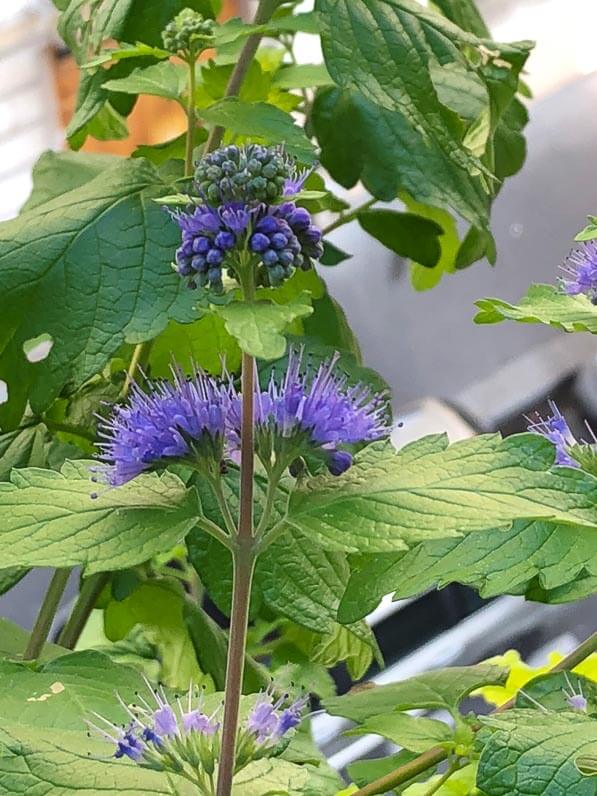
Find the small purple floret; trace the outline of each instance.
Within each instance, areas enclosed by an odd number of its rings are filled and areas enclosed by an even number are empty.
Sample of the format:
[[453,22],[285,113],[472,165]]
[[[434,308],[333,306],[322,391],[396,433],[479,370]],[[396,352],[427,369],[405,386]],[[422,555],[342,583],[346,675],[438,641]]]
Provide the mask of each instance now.
[[570,429],[566,420],[558,408],[554,401],[549,401],[549,407],[552,414],[544,419],[538,416],[536,420],[528,425],[528,431],[540,434],[553,443],[556,449],[556,464],[579,468],[579,464],[569,455],[568,451],[569,447],[576,445],[577,442]]
[[560,279],[563,291],[570,295],[586,294],[593,303],[597,302],[597,240],[591,240],[582,243],[578,249],[572,250],[561,269],[566,275]]

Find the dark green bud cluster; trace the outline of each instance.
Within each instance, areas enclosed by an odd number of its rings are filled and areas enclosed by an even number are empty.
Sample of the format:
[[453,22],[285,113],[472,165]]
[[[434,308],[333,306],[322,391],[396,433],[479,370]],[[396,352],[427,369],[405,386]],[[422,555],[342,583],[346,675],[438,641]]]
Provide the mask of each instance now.
[[292,178],[294,163],[278,147],[267,147],[256,144],[250,144],[244,147],[227,146],[207,155],[198,162],[195,174],[197,189],[209,204],[217,206],[227,202],[265,202],[270,203],[283,196],[286,183]]
[[165,49],[174,54],[183,53],[190,53],[195,54],[213,45],[213,38],[214,20],[206,19],[199,13],[189,8],[184,8],[166,27],[161,34]]

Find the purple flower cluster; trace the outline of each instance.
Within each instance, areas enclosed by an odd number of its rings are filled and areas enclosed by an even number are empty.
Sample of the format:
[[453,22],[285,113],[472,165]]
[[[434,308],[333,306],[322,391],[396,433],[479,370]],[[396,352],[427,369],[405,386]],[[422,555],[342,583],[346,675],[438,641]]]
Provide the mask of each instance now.
[[[91,730],[114,746],[113,757],[119,759],[125,757],[142,766],[158,770],[183,771],[187,765],[198,776],[198,785],[203,785],[203,773],[212,774],[219,756],[220,744],[219,732],[221,724],[219,718],[222,702],[211,712],[205,710],[206,696],[191,686],[185,698],[176,697],[175,704],[169,700],[163,688],[154,689],[146,679],[149,700],[139,693],[135,695],[136,702],[129,705],[117,694],[117,698],[129,722],[120,727],[94,712],[94,721],[86,721]],[[252,760],[261,758],[274,751],[289,732],[300,724],[302,712],[309,699],[302,697],[289,704],[287,693],[275,701],[272,688],[258,696],[246,719],[240,726],[237,744],[237,771]]]
[[[332,475],[341,475],[352,465],[352,455],[341,447],[376,440],[387,436],[391,429],[389,421],[386,395],[375,393],[364,383],[350,384],[348,375],[337,371],[338,353],[315,369],[303,365],[303,351],[290,351],[286,373],[281,379],[273,372],[266,390],[258,392],[255,398],[255,418],[257,450],[263,461],[271,461],[272,455],[285,467],[302,455],[309,454],[322,457]],[[235,417],[234,427],[238,427],[240,422],[240,402],[237,398],[232,404],[231,410]]]
[[231,385],[215,379],[198,370],[190,380],[177,369],[173,369],[174,382],[151,383],[147,394],[133,384],[128,404],[115,406],[110,419],[99,418],[98,433],[104,441],[99,443],[101,465],[96,470],[106,482],[113,486],[120,486],[155,466],[181,459],[218,464],[224,455],[229,409],[233,394]]
[[175,217],[182,231],[182,243],[176,252],[176,262],[178,273],[182,276],[189,277],[189,286],[194,288],[198,285],[202,287],[209,285],[216,293],[223,292],[222,268],[228,254],[243,241],[243,236],[252,215],[243,205],[236,203],[216,209],[206,206],[197,207],[192,213],[177,213]]
[[577,441],[572,433],[566,420],[558,408],[554,401],[549,401],[549,407],[552,414],[544,418],[538,415],[534,421],[529,420],[528,430],[534,433],[540,434],[553,443],[556,449],[556,464],[572,467],[579,467],[578,462],[573,459],[568,453],[569,447],[576,445]]
[[597,303],[597,240],[591,240],[583,243],[581,247],[576,249],[571,252],[561,270],[566,274],[561,279],[562,290],[569,295],[577,295],[582,294],[587,295],[593,303]]
[[280,285],[297,267],[306,270],[323,254],[322,233],[313,223],[309,212],[289,200],[281,204],[275,203],[300,191],[310,171],[297,172],[293,160],[275,147],[249,145],[245,147],[228,146],[209,154],[198,163],[196,174],[196,187],[200,198],[204,203],[190,212],[178,212],[173,215],[182,230],[182,242],[176,253],[176,267],[179,274],[188,278],[190,287],[209,287],[217,293],[223,292],[223,268],[235,278],[239,253],[246,252],[253,255],[259,283],[272,286]]
[[[190,461],[212,474],[218,472],[222,458],[234,458],[240,449],[240,437],[242,397],[236,390],[230,379],[218,380],[198,370],[189,380],[177,369],[173,369],[174,382],[149,383],[147,394],[135,385],[127,404],[116,406],[109,420],[100,419],[99,432],[104,441],[99,444],[102,464],[97,469],[111,486],[119,486],[147,470],[181,460]],[[257,389],[255,396],[255,418],[257,451],[263,461],[271,461],[273,455],[283,469],[298,457],[309,454],[323,457],[331,474],[340,475],[352,465],[352,455],[342,447],[386,437],[390,431],[386,394],[376,394],[363,383],[351,384],[346,374],[336,371],[339,354],[322,363],[315,371],[308,364],[304,369],[302,352],[291,351],[286,373],[280,378],[273,373],[266,390]]]

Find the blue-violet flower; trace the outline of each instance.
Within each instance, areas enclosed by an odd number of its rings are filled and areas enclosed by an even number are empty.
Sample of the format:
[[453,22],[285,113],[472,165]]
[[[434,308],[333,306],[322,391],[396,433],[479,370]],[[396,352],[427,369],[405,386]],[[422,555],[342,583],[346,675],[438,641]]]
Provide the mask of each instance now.
[[531,432],[540,434],[553,443],[556,449],[556,464],[572,467],[579,467],[578,462],[573,459],[568,452],[570,447],[578,444],[568,425],[567,421],[558,408],[554,401],[549,401],[549,407],[552,414],[543,419],[539,414],[533,422],[530,418],[526,418],[529,422],[528,429]]
[[570,253],[561,269],[566,275],[560,279],[563,291],[570,295],[586,294],[593,303],[597,303],[597,240],[591,240],[582,243],[580,247]]
[[178,369],[173,369],[174,382],[149,383],[147,394],[134,384],[126,405],[116,405],[108,420],[100,418],[97,434],[104,440],[99,443],[101,465],[95,469],[107,483],[113,486],[122,485],[143,472],[177,460],[191,460],[199,466],[218,469],[226,451],[226,419],[234,392],[231,384],[217,380],[198,370],[189,380]]

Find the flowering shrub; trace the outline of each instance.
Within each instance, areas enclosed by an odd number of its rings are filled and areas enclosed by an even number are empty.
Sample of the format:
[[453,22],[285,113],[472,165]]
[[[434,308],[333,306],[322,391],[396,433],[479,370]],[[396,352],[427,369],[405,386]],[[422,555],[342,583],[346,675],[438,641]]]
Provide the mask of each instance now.
[[[417,674],[408,680],[336,694],[328,669],[342,662],[355,683],[384,661],[366,617],[389,592],[402,599],[451,582],[467,583],[484,596],[512,594],[546,602],[573,601],[596,591],[597,461],[595,439],[577,440],[554,403],[548,417],[530,417],[528,434],[483,435],[451,445],[437,434],[396,450],[389,392],[381,376],[364,366],[357,340],[321,275],[351,256],[334,245],[333,231],[352,222],[408,262],[414,289],[425,290],[481,258],[496,259],[488,215],[497,185],[523,165],[526,110],[517,91],[531,44],[494,42],[472,2],[438,0],[428,7],[411,0],[317,0],[315,12],[298,13],[294,2],[260,0],[253,21],[217,21],[217,0],[57,2],[59,31],[82,71],[76,108],[66,132],[71,152],[45,153],[34,169],[32,195],[17,218],[0,225],[0,372],[8,396],[0,405],[2,593],[35,567],[52,567],[53,574],[31,634],[0,620],[0,789],[4,793],[200,794],[223,796],[373,794],[515,796],[595,793],[597,689],[590,672],[595,636],[546,671],[516,679],[512,658]],[[594,218],[554,286],[534,286],[519,307],[494,299],[481,300],[478,322],[514,319],[596,332]],[[139,94],[154,94],[180,106],[186,117],[185,134],[156,145],[142,144],[127,158],[77,152],[87,138],[126,139],[128,117]],[[353,722],[352,734],[377,734],[401,749],[392,757],[354,762],[342,779],[310,741],[310,719],[318,701],[328,713]],[[50,630],[74,567],[81,568],[78,596],[57,636]],[[508,701],[490,715],[464,714],[463,701],[481,690],[490,700],[505,687]],[[321,37],[324,64],[295,63],[296,33]],[[331,181],[366,194],[354,207],[331,191]]]

